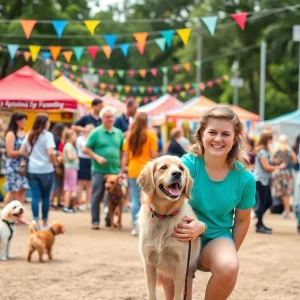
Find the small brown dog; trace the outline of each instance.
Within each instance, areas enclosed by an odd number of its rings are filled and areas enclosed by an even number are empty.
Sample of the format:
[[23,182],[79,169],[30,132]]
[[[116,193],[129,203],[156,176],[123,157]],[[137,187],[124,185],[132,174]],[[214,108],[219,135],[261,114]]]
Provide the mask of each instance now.
[[125,185],[121,183],[122,179],[120,176],[116,175],[107,175],[104,177],[105,181],[105,188],[107,192],[107,196],[109,208],[110,228],[114,230],[114,217],[115,211],[118,215],[118,228],[122,228],[122,214],[123,206],[126,202],[126,198],[127,190]]
[[41,231],[36,231],[35,224],[31,223],[29,226],[30,237],[29,238],[29,247],[27,257],[27,261],[30,262],[32,254],[37,250],[39,255],[39,261],[43,263],[46,261],[44,260],[43,259],[43,255],[46,249],[49,259],[51,260],[53,259],[52,254],[52,249],[55,239],[55,235],[62,234],[65,232],[65,228],[63,224],[60,222],[54,221],[49,229],[39,230]]

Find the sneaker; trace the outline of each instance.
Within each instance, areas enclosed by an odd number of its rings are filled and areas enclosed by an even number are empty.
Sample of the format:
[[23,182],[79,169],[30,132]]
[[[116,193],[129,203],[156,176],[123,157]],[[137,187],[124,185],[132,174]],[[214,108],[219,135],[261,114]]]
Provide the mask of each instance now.
[[91,209],[91,204],[87,204],[87,207],[90,211]]
[[134,236],[138,236],[139,234],[137,227],[134,227],[132,230],[131,235]]
[[85,209],[86,208],[82,205],[79,205],[77,208],[78,211],[84,211]]
[[66,208],[68,207],[63,207],[62,211],[66,213],[74,213],[74,210],[72,209]]

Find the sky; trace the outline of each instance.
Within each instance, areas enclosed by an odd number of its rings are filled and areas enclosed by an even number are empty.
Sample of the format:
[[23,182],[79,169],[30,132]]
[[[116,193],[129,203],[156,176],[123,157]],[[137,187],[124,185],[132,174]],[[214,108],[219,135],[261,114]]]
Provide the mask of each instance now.
[[[109,5],[115,4],[121,1],[119,0],[101,0],[99,1],[100,3],[100,8],[101,10],[105,10],[107,9]],[[99,10],[91,5],[92,11],[92,13],[95,13]]]

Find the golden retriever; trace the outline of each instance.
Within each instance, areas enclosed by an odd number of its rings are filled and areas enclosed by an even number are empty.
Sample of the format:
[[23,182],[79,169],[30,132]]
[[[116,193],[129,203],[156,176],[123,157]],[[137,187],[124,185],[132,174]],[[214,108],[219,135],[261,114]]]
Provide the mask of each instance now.
[[126,187],[121,181],[123,180],[117,175],[105,175],[104,180],[105,178],[105,188],[107,192],[107,196],[109,209],[110,227],[110,229],[114,229],[114,216],[116,212],[118,216],[118,222],[117,224],[119,229],[123,228],[122,227],[122,217],[123,205],[125,204],[126,200],[126,196],[127,192]]
[[[142,205],[139,215],[139,249],[143,260],[147,286],[148,300],[156,300],[156,283],[164,279],[173,280],[175,289],[174,300],[183,300],[188,254],[188,243],[181,242],[172,236],[178,224],[183,222],[184,216],[195,216],[193,211],[187,201],[190,197],[190,191],[193,185],[193,181],[187,169],[178,157],[174,156],[162,156],[148,163],[141,172],[137,180],[142,189],[144,200],[147,204]],[[197,262],[200,250],[200,242],[198,238],[191,241],[191,253],[189,267],[190,276],[196,270]]]
[[51,260],[53,259],[52,254],[52,249],[55,239],[55,235],[62,234],[65,232],[65,228],[63,223],[55,221],[51,223],[51,228],[38,231],[37,232],[35,227],[36,225],[35,223],[31,223],[29,226],[30,237],[29,238],[29,245],[27,257],[27,261],[30,262],[32,254],[37,250],[39,255],[39,262],[44,263],[43,255],[46,249],[49,259]]

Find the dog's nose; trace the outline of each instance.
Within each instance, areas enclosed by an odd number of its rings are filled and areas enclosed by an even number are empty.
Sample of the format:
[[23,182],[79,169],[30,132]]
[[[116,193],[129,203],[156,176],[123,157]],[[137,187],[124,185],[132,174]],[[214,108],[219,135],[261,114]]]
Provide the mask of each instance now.
[[182,173],[179,171],[175,171],[170,174],[175,178],[178,179],[181,177]]
[[19,212],[23,212],[23,208],[18,209],[21,211]]

